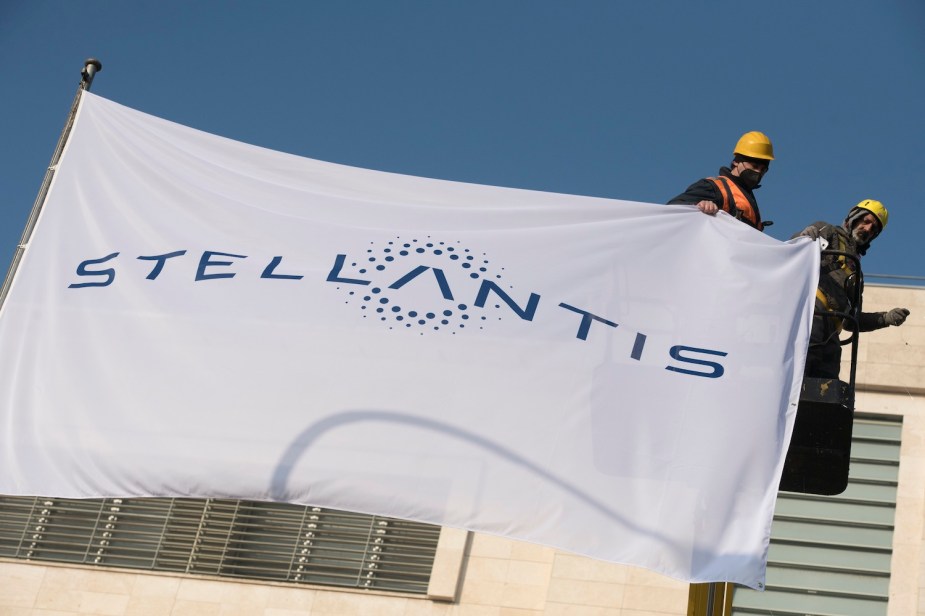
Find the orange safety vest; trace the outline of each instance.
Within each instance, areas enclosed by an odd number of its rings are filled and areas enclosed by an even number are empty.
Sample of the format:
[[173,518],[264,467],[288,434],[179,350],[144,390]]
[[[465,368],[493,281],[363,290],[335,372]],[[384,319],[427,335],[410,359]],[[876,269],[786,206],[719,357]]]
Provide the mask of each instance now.
[[762,232],[764,227],[757,210],[753,206],[739,186],[734,182],[724,177],[712,177],[706,178],[716,186],[718,193],[723,196],[721,206],[723,210]]

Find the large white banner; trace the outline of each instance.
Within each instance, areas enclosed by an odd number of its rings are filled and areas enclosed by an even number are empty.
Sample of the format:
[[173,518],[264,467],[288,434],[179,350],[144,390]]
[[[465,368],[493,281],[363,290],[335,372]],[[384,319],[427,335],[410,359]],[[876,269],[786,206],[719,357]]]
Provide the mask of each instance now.
[[231,497],[285,501],[400,517],[532,541],[693,581],[729,581],[761,588],[777,487],[798,398],[818,268],[818,251],[812,242],[780,243],[724,215],[709,217],[688,206],[667,206],[456,183],[350,168],[254,147],[170,123],[85,92],[74,129],[0,318],[0,494],[72,497],[147,496]]

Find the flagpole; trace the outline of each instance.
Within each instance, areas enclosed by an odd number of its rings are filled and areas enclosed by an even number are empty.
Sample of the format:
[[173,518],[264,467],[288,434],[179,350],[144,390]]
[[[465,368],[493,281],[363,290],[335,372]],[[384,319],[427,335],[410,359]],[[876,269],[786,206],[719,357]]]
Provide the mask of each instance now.
[[60,158],[71,132],[83,90],[89,91],[96,73],[103,69],[100,61],[94,58],[90,58],[84,61],[84,66],[81,72],[81,79],[65,125],[46,171],[44,178],[11,263],[0,291],[0,310],[4,303],[26,247],[31,237],[38,217],[45,202],[47,194]]

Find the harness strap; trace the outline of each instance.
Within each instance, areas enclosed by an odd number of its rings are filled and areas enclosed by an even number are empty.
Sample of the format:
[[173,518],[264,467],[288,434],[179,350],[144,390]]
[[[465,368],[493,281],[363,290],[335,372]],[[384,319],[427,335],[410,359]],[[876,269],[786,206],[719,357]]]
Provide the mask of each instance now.
[[[849,265],[846,256],[842,254],[832,258],[828,261],[824,271],[830,273],[840,269],[844,271],[849,277],[855,273]],[[848,248],[847,240],[839,233],[834,233],[835,239],[838,245],[829,249],[841,252],[847,252]]]
[[[831,310],[829,303],[826,296],[821,290],[822,289],[816,288],[816,298],[823,306],[827,311]],[[843,319],[839,318],[835,318],[834,321],[837,333],[841,333],[843,326]]]
[[706,178],[713,183],[723,200],[722,209],[740,220],[761,231],[764,225],[760,222],[757,210],[751,203],[742,191],[726,178],[721,176],[719,177]]
[[736,218],[741,220],[742,214],[736,204],[734,195],[731,192],[728,182],[725,178],[719,177],[716,183],[723,197],[723,209]]

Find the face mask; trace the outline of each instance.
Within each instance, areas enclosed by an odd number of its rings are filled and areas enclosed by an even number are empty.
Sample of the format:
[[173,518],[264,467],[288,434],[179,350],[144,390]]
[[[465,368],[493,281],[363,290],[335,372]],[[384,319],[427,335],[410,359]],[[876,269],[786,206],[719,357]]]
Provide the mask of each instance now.
[[752,169],[743,169],[738,176],[741,184],[745,187],[751,190],[757,187],[762,177],[762,174]]

